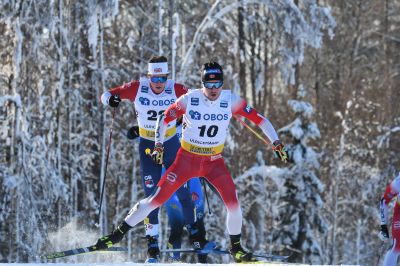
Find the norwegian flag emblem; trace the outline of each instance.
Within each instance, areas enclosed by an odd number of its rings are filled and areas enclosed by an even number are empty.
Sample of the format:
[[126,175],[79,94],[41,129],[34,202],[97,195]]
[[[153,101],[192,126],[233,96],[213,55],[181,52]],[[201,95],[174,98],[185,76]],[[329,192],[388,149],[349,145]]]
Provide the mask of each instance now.
[[161,73],[162,72],[162,68],[155,68],[154,71],[156,73]]
[[149,188],[153,187],[154,184],[152,180],[148,180],[146,181],[145,182],[145,186]]

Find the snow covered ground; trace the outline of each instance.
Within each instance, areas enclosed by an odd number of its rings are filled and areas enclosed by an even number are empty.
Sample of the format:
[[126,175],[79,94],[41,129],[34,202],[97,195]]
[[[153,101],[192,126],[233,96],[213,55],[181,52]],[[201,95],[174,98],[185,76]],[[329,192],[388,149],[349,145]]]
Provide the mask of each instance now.
[[[140,263],[127,262],[123,263],[111,263],[113,264],[107,263],[0,263],[0,266],[12,265],[13,266],[41,266],[45,265],[58,266],[70,266],[74,265],[83,266],[96,266],[94,265],[103,266],[107,265],[118,266],[126,266],[133,265],[138,266],[140,265],[147,266],[150,264]],[[159,265],[178,266],[193,266],[194,264],[186,263],[158,263],[153,265]],[[295,265],[293,264],[285,264],[273,263],[272,262],[268,263],[256,264],[261,266],[264,265]],[[227,265],[225,264],[196,264],[197,265]],[[294,264],[297,265],[302,265],[300,264]]]

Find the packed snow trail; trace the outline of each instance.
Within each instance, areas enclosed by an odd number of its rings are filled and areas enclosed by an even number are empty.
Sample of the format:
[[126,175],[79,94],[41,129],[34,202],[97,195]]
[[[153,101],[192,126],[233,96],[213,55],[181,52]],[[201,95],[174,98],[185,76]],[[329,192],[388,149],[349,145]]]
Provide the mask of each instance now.
[[[104,266],[108,265],[115,266],[149,266],[149,264],[143,263],[126,262],[122,263],[68,263],[0,263],[0,266],[42,266],[46,265],[51,266],[71,266],[75,265],[80,266]],[[267,262],[263,263],[256,263],[256,265],[261,265],[259,266],[268,265],[266,266],[277,265],[281,266],[288,265],[308,265],[306,264],[281,263],[277,262]],[[192,266],[195,264],[191,263],[152,263],[152,265],[158,266],[162,265],[175,266]],[[228,264],[201,264],[197,263],[196,265],[212,265],[216,266],[219,265],[223,266]],[[242,265],[247,263],[231,263],[233,264]],[[252,264],[253,265],[255,264],[253,263],[249,263],[248,265]]]

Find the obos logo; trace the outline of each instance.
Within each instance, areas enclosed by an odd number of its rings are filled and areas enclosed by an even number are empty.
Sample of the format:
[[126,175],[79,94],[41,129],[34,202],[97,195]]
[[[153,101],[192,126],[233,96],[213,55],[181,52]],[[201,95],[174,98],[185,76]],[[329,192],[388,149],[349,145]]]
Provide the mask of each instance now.
[[189,110],[189,114],[192,119],[196,120],[200,120],[201,118],[201,114],[199,112],[191,110],[190,112]]
[[218,120],[216,121],[228,120],[229,118],[228,114],[204,114],[203,117],[204,120],[209,120],[213,121]]
[[174,103],[176,101],[173,99],[168,99],[164,100],[154,100],[151,102],[153,106],[168,106]]
[[146,106],[150,105],[150,100],[144,97],[141,97],[140,96],[139,101],[141,104]]

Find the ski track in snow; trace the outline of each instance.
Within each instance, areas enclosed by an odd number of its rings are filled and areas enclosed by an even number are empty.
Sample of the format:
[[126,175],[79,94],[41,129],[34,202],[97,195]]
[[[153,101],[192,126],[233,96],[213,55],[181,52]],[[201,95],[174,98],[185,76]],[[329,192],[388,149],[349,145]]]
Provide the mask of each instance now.
[[[141,265],[146,266],[150,266],[148,265],[150,264],[146,263],[145,263],[123,262],[125,263],[0,263],[0,266],[35,266],[51,265],[52,266],[70,266],[74,265],[83,266],[97,266],[95,265],[103,266],[107,265],[118,266],[126,266],[133,265],[137,266]],[[150,265],[158,265],[179,266],[183,266],[204,265],[228,265],[226,264],[216,264],[184,263],[153,263]],[[276,262],[265,262],[267,263],[247,264],[250,265],[269,265],[267,266],[274,265],[308,265],[306,264],[296,264],[290,263],[284,264]],[[238,265],[243,265],[246,263],[238,263]],[[234,264],[236,263],[231,263]]]

